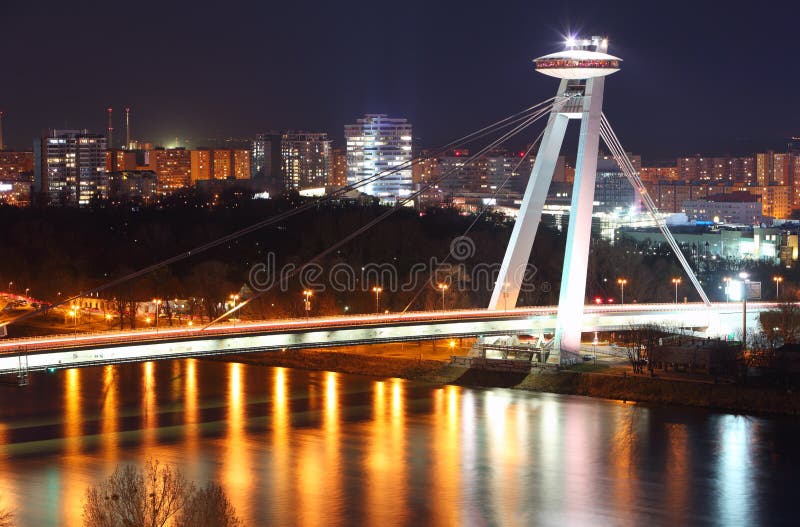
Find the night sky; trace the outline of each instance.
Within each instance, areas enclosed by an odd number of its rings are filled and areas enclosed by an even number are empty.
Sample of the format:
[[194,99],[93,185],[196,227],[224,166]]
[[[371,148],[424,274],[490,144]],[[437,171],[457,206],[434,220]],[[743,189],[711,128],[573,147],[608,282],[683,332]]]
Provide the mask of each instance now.
[[745,153],[769,147],[782,147],[791,135],[800,135],[800,2],[635,1],[465,2],[436,1],[306,2],[293,0],[249,2],[28,2],[2,1],[0,106],[4,111],[6,143],[27,148],[39,130],[50,127],[105,129],[105,107],[117,110],[117,139],[123,136],[122,107],[132,107],[133,137],[167,145],[178,135],[200,145],[210,137],[248,137],[259,131],[293,129],[327,131],[339,143],[343,126],[368,111],[410,118],[421,146],[434,147],[553,95],[558,81],[535,73],[530,59],[561,49],[565,33],[609,35],[611,53],[624,58],[623,69],[607,80],[605,110],[626,148],[653,160],[688,153]]

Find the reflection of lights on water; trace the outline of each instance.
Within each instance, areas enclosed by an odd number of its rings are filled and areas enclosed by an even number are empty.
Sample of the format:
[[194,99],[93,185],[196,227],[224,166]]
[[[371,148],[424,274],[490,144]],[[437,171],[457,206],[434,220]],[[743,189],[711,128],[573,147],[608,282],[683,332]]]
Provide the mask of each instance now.
[[752,491],[750,484],[751,459],[750,455],[747,418],[733,415],[719,416],[720,450],[719,454],[717,480],[721,488],[718,494],[718,506],[722,524],[731,525],[735,524],[746,525],[753,524],[750,505],[752,497]]

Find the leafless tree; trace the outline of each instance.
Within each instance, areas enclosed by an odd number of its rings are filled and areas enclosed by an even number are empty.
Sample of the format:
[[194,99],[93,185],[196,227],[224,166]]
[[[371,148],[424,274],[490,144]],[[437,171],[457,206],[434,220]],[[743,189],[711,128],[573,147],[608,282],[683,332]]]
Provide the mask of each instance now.
[[175,523],[175,527],[241,527],[242,523],[236,514],[235,510],[222,489],[218,484],[211,482],[204,487],[194,492],[178,516]]
[[[242,527],[241,522],[222,488],[217,484],[212,482],[199,489],[185,479],[180,471],[168,465],[163,465],[151,459],[145,463],[143,470],[133,466],[118,467],[110,477],[98,484],[88,488],[83,507],[83,523],[85,527]],[[0,527],[7,525],[0,522]]]
[[655,364],[659,359],[658,353],[662,346],[662,339],[670,334],[670,328],[665,325],[653,324],[646,324],[642,325],[631,325],[628,334],[628,344],[625,348],[634,373],[644,373],[645,364],[652,376]]
[[83,522],[86,527],[164,527],[184,507],[194,490],[194,486],[186,481],[180,471],[155,460],[146,461],[143,471],[133,466],[118,467],[109,478],[97,485],[88,488],[83,508]]
[[800,339],[800,306],[794,302],[782,302],[777,309],[760,313],[760,324],[763,332],[766,339],[777,347],[778,343],[789,344],[797,343]]

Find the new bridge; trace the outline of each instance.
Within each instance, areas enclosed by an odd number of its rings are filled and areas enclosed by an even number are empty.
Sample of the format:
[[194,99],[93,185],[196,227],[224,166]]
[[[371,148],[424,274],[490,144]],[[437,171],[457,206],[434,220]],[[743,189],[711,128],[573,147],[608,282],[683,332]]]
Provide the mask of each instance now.
[[[557,328],[557,305],[506,310],[463,310],[326,317],[217,325],[202,329],[187,327],[86,333],[0,340],[0,373],[16,373],[26,371],[193,357],[206,357],[238,353],[452,338],[497,335],[551,333]],[[741,303],[714,303],[710,307],[702,303],[586,306],[582,320],[582,331],[624,331],[643,324],[657,324],[675,328],[682,328],[711,337],[729,337],[741,332],[743,311]],[[756,328],[760,311],[777,307],[774,303],[751,303],[747,304],[747,326]]]

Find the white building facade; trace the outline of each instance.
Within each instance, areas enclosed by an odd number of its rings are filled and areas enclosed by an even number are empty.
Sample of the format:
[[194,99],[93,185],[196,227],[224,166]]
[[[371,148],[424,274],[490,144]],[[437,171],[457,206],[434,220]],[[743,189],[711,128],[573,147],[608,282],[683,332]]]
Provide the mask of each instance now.
[[[405,118],[391,118],[384,114],[366,114],[364,118],[359,118],[355,124],[345,125],[345,134],[347,153],[347,184],[351,185],[370,180],[357,190],[378,197],[384,202],[392,203],[410,196],[413,190],[412,170],[410,164],[412,157],[412,125]],[[378,174],[382,174],[381,178],[373,178]]]

